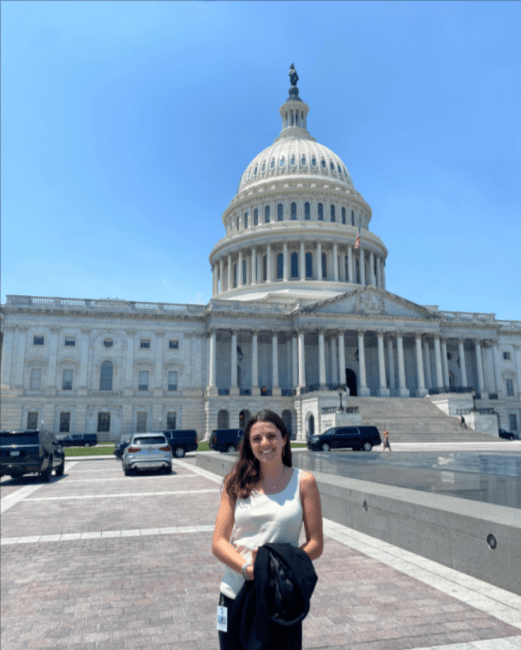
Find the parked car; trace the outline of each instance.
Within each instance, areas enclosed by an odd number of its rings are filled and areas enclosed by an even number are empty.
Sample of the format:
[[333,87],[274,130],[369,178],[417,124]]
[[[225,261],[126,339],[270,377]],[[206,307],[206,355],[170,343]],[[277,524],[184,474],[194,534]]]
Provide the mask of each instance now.
[[372,447],[380,445],[382,442],[378,429],[373,426],[353,426],[349,427],[337,427],[329,429],[322,434],[309,437],[307,441],[307,448],[314,451],[329,451],[336,448],[349,448],[357,450],[371,451]]
[[122,465],[125,475],[128,476],[139,470],[161,469],[167,474],[172,473],[172,449],[163,433],[141,433],[132,435],[128,446],[124,449],[122,457]]
[[499,429],[499,437],[510,440],[514,440],[517,436],[513,432],[509,432],[503,429]]
[[162,432],[166,437],[172,449],[173,456],[177,458],[183,458],[187,452],[198,450],[198,441],[197,432],[194,430],[164,430]]
[[1,459],[0,466],[0,476],[8,475],[12,478],[19,478],[24,475],[34,473],[39,474],[42,481],[46,482],[50,480],[53,470],[56,476],[64,476],[65,456],[63,448],[52,432],[41,430],[24,430],[22,431],[1,431],[0,436]]
[[228,453],[233,453],[237,452],[239,446],[244,436],[244,431],[241,429],[223,429],[219,430],[213,430],[209,442],[209,446],[210,450]]
[[81,446],[86,447],[96,446],[98,443],[98,438],[96,434],[71,434],[66,436],[59,441],[63,447],[77,447]]
[[124,450],[128,445],[130,441],[131,440],[127,437],[123,437],[115,444],[115,448],[113,452],[113,453],[117,458],[121,459]]

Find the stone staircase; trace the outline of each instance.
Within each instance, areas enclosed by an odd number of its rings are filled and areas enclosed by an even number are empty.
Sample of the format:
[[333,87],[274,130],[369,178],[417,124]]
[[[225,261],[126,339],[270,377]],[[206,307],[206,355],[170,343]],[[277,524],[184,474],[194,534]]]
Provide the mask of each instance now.
[[363,425],[373,425],[378,428],[382,436],[385,429],[389,429],[391,442],[398,442],[470,442],[474,441],[491,442],[502,442],[502,440],[485,433],[462,428],[458,418],[447,415],[426,398],[404,398],[356,397],[348,397],[346,406],[359,406]]

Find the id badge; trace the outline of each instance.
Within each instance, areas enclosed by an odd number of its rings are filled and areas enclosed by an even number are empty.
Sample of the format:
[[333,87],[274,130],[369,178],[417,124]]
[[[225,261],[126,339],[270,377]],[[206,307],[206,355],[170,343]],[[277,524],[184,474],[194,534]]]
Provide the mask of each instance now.
[[227,607],[221,606],[217,606],[217,626],[216,628],[218,631],[227,632]]

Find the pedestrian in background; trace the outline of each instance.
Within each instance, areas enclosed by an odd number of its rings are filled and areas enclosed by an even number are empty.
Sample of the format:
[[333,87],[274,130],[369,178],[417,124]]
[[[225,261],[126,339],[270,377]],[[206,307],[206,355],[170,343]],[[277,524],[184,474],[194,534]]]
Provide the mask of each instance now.
[[392,451],[391,448],[389,440],[389,432],[390,431],[386,430],[384,432],[384,441],[383,448],[384,452],[387,448],[388,449],[390,453]]

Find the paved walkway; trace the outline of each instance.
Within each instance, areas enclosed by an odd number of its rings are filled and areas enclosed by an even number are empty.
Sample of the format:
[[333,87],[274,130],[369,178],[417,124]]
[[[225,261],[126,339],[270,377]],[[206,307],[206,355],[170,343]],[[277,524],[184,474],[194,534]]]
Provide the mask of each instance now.
[[[225,567],[211,554],[211,541],[219,503],[221,478],[195,466],[195,454],[189,454],[184,460],[174,461],[174,474],[125,477],[117,459],[69,460],[64,476],[44,485],[31,476],[15,481],[5,477],[1,480],[2,528],[2,650],[22,650],[51,648],[116,650],[129,648],[185,650],[217,650],[216,613],[219,586]],[[325,519],[325,552],[314,564],[319,579],[312,598],[310,612],[303,624],[303,648],[358,650],[401,650],[425,648],[443,650],[519,650],[521,646],[521,601],[520,597]]]

